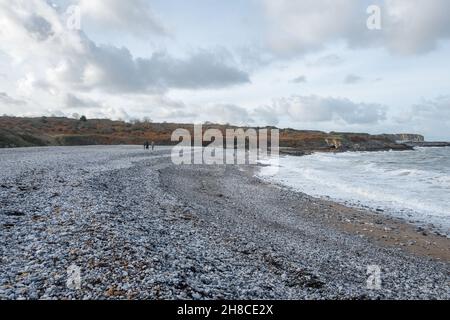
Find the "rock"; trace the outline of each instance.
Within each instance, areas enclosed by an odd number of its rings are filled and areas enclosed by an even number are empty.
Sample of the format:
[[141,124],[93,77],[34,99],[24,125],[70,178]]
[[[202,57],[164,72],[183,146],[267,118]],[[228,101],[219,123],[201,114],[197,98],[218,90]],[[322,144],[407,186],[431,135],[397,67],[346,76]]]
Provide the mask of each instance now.
[[[277,188],[268,183],[256,184],[256,179],[243,168],[212,166],[175,166],[170,163],[170,148],[156,158],[131,146],[98,147],[48,148],[18,153],[13,150],[0,154],[7,166],[0,173],[1,183],[28,186],[40,186],[38,190],[20,193],[14,188],[0,188],[0,240],[2,244],[0,260],[0,299],[30,298],[45,299],[230,299],[350,299],[363,296],[369,299],[449,299],[447,266],[434,260],[410,255],[405,251],[386,248],[328,225],[335,217],[352,218],[351,209],[346,216],[340,209],[294,191]],[[367,292],[366,286],[366,265],[381,264],[383,269],[383,290]],[[70,275],[76,278],[76,266],[80,267],[81,288],[68,288],[66,282]],[[31,217],[22,219],[2,214],[6,210],[15,210]],[[434,284],[425,294],[417,289],[423,284],[423,278]],[[64,195],[57,201],[48,197],[57,194]],[[203,191],[198,187],[202,182],[209,187]],[[413,243],[399,236],[398,242]],[[57,183],[58,177],[64,177],[65,183]],[[13,161],[18,155],[26,162]],[[331,219],[324,223],[327,214]]]
[[2,210],[1,212],[0,210],[0,214],[2,214],[8,216],[14,216],[16,217],[25,216],[25,213],[21,211],[17,210]]
[[199,293],[195,292],[193,293],[192,294],[192,298],[195,300],[200,300],[202,297]]

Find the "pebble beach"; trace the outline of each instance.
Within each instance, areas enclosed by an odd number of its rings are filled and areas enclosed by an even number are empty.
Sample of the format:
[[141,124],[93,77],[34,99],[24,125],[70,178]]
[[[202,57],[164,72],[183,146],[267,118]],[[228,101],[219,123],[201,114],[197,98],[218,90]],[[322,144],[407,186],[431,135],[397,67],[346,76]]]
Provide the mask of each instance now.
[[[450,239],[423,229],[418,229],[402,220],[321,200],[260,180],[254,175],[259,166],[175,165],[170,161],[170,147],[157,147],[153,153],[138,146],[89,146],[85,147],[53,147],[6,149],[0,150],[2,167],[0,178],[0,299],[209,299],[450,299]],[[368,266],[380,266],[381,288],[373,289],[367,287]],[[68,271],[71,266],[79,267],[81,283],[79,288],[68,287]]]

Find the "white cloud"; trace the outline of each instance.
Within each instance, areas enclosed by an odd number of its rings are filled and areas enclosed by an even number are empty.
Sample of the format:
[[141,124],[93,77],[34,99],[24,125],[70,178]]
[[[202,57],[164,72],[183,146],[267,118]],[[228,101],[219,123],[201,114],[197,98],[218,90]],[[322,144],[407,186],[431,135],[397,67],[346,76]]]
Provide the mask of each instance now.
[[157,120],[164,119],[174,119],[175,121],[199,123],[208,122],[242,126],[263,125],[276,125],[278,122],[279,115],[275,113],[273,109],[261,107],[254,110],[251,110],[247,107],[234,104],[224,103],[206,103],[201,105],[195,104],[183,105],[183,108],[167,108],[165,107],[153,108],[152,113],[152,118]]
[[427,119],[433,119],[443,121],[450,122],[450,95],[444,95],[438,97],[434,99],[426,99],[419,103],[413,106],[411,116],[412,118]]
[[263,106],[256,108],[251,114],[258,122],[264,125],[274,125],[272,126],[278,125],[280,115],[270,106]]
[[[438,45],[450,37],[448,15],[450,4],[447,0],[301,0],[263,0],[269,25],[269,51],[264,38],[266,26],[258,17],[248,22],[248,30],[238,35],[243,26],[230,24],[220,28],[211,24],[226,25],[206,5],[200,15],[196,6],[185,5],[190,20],[177,21],[184,15],[172,11],[171,4],[157,3],[164,16],[155,15],[145,0],[54,0],[59,3],[82,5],[82,32],[67,30],[63,7],[52,7],[47,0],[0,0],[0,108],[1,112],[27,115],[80,113],[89,117],[134,118],[148,116],[157,121],[211,121],[258,125],[263,124],[309,128],[390,131],[448,132],[449,98],[426,100],[411,108],[407,108],[421,96],[434,96],[445,92],[448,82],[444,71],[448,61],[445,55],[450,47]],[[373,3],[382,4],[382,31],[370,31],[366,28],[367,6]],[[177,34],[168,36],[166,22],[173,23],[179,28],[187,28]],[[434,54],[418,57],[413,55],[435,49]],[[410,54],[410,57],[392,56],[383,47],[393,53]],[[383,102],[382,104],[354,102],[363,100]],[[248,43],[242,43],[241,37],[248,34]],[[399,118],[399,107],[407,111]],[[343,86],[342,81],[359,85]],[[369,48],[373,49],[353,51],[352,48]],[[294,58],[280,61],[279,56]],[[376,83],[371,79],[387,79]],[[344,96],[350,99],[328,97]],[[205,42],[212,46],[205,49]],[[298,87],[293,84],[306,82]]]
[[386,107],[378,104],[356,103],[348,99],[331,97],[325,98],[313,95],[309,96],[294,96],[287,98],[280,98],[274,100],[271,110],[280,117],[287,116],[292,122],[339,122],[349,124],[374,124],[386,119]]
[[[379,0],[375,1],[347,0],[305,0],[299,1],[281,0],[277,1],[265,0],[264,5],[266,15],[269,25],[268,41],[271,48],[280,55],[296,55],[318,50],[341,40],[351,47],[367,47],[384,46],[394,53],[407,54],[415,54],[433,50],[441,40],[450,39],[450,20],[447,15],[450,10],[450,2],[446,0]],[[382,30],[369,30],[366,26],[366,21],[369,16],[366,11],[368,6],[376,3],[381,6]]]
[[152,35],[167,35],[168,31],[161,21],[154,13],[151,9],[148,1],[144,0],[79,0],[77,3],[81,9],[81,14],[83,23],[87,22],[92,23],[106,30],[112,30],[116,32],[127,32],[136,36],[147,38]]
[[398,132],[403,131],[411,131],[420,133],[425,135],[428,140],[448,140],[448,129],[450,126],[450,95],[444,95],[431,99],[423,99],[419,102],[408,108],[401,114],[393,118],[393,125]]
[[395,52],[406,54],[410,54],[426,52],[430,51],[436,48],[440,41],[450,38],[450,21],[448,14],[450,11],[450,2],[447,0],[385,0],[386,13],[385,16],[385,36],[389,48]]
[[239,106],[228,104],[216,104],[212,105],[208,105],[206,108],[205,113],[209,118],[211,114],[213,119],[209,121],[218,121],[222,123],[229,123],[239,125],[246,125],[254,123],[254,121],[245,108]]
[[337,66],[343,63],[344,59],[341,57],[335,54],[328,54],[330,55],[321,56],[315,60],[307,63],[307,66],[312,67],[330,67]]
[[[146,58],[135,58],[127,48],[108,45],[98,45],[81,32],[67,30],[60,14],[43,0],[7,1],[0,5],[0,28],[2,35],[0,49],[10,55],[26,72],[27,79],[33,79],[28,85],[38,84],[40,88],[52,89],[56,92],[102,90],[109,93],[134,92],[149,92],[162,91],[172,88],[200,89],[205,88],[221,88],[236,84],[250,82],[247,74],[235,67],[233,58],[226,49],[198,50],[186,58],[176,58],[165,52],[157,52]],[[115,1],[110,9],[118,10],[122,7]],[[105,4],[101,1],[95,4]]]
[[210,103],[202,105],[194,105],[190,106],[187,110],[189,110],[187,116],[193,121],[198,122],[211,121],[209,122],[221,123],[223,124],[228,123],[236,125],[247,125],[254,124],[254,120],[247,109],[238,105],[222,103]]
[[353,33],[365,26],[365,8],[361,0],[305,0],[299,1],[281,0],[277,1],[265,0],[264,3],[265,12],[270,26],[268,37],[269,43],[272,49],[279,54],[288,55],[300,53],[303,54],[315,50],[322,49],[325,43],[353,37]]
[[64,85],[74,89],[87,91],[100,89],[110,93],[133,92],[161,92],[171,88],[191,89],[214,88],[220,88],[251,81],[246,73],[237,69],[224,58],[223,52],[205,50],[196,52],[186,59],[180,59],[172,57],[166,52],[156,52],[149,58],[139,58],[135,59],[127,49],[110,46],[99,46],[87,41],[85,54],[79,55],[75,54],[69,57],[61,58],[57,66],[47,70],[47,81],[56,86]]
[[374,125],[386,120],[387,107],[377,104],[356,103],[348,99],[327,97],[311,96],[294,96],[287,98],[282,98],[274,99],[271,104],[258,107],[251,110],[240,105],[221,103],[214,103],[202,105],[192,105],[186,107],[184,115],[192,121],[200,122],[208,120],[214,122],[235,124],[236,125],[276,125],[282,122],[294,123],[298,125],[309,123],[338,123],[344,125]]

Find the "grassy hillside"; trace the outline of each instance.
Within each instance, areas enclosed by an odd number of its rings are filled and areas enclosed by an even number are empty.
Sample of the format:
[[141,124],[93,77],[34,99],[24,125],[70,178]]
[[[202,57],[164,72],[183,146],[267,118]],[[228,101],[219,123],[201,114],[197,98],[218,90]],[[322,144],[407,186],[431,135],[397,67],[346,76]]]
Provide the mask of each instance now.
[[[193,132],[193,124],[187,124],[139,122],[130,123],[122,121],[114,121],[106,119],[89,119],[85,121],[66,118],[49,117],[31,118],[9,117],[0,117],[0,147],[60,146],[87,145],[136,144],[142,144],[146,141],[152,141],[160,145],[170,145],[175,143],[171,141],[172,132],[178,128],[183,128]],[[392,149],[399,150],[409,149],[405,145],[396,143],[391,135],[373,135],[357,133],[328,133],[317,131],[305,131],[289,129],[280,129],[280,146],[285,152],[298,153],[315,151],[380,150]],[[224,132],[229,126],[214,124],[205,124],[202,129],[216,128]]]

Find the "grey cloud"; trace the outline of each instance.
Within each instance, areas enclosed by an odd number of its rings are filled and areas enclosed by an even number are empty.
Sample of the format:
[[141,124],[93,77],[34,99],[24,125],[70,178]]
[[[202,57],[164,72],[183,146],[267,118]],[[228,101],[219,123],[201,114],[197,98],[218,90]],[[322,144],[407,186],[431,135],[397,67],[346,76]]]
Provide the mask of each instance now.
[[253,123],[269,125],[277,125],[286,119],[289,123],[308,123],[318,125],[322,123],[332,124],[360,125],[364,126],[377,124],[387,119],[387,107],[376,103],[357,103],[345,98],[321,97],[313,95],[311,96],[294,96],[287,98],[280,98],[276,99],[269,105],[261,106],[248,113],[245,109],[237,106],[223,105],[218,109],[214,109],[214,112],[223,115],[225,109],[235,117],[223,117],[230,119],[232,123]]
[[[208,120],[214,122],[242,125],[262,124],[267,125],[278,125],[281,119],[287,117],[290,122],[299,123],[319,123],[324,122],[343,123],[349,125],[359,125],[376,124],[386,119],[386,107],[376,104],[355,103],[347,99],[333,98],[323,98],[315,96],[294,96],[296,97],[278,99],[274,101],[272,105],[264,106],[259,107],[250,112],[243,107],[231,104],[216,104],[207,106],[203,108],[197,108],[193,111],[186,114],[187,117],[197,119]],[[207,115],[206,119],[203,115]]]
[[439,121],[450,122],[450,95],[443,95],[434,99],[430,99],[424,100],[422,102],[415,105],[411,108],[411,119],[433,119]]
[[367,18],[366,11],[367,5],[365,1],[355,0],[308,0],[298,1],[282,0],[276,1],[264,0],[263,4],[269,27],[269,31],[267,37],[270,48],[277,54],[283,56],[289,56],[302,54],[323,49],[327,43],[334,42],[344,39],[347,42],[355,42],[354,38],[359,37],[359,33],[366,33],[365,22]]
[[355,84],[360,82],[364,79],[361,77],[353,74],[348,74],[344,80],[344,83],[347,84]]
[[278,114],[274,111],[272,107],[267,106],[263,106],[250,111],[249,109],[239,105],[228,103],[210,103],[212,104],[200,105],[188,105],[182,110],[170,110],[165,108],[164,110],[156,110],[155,117],[172,119],[176,118],[180,119],[184,118],[194,122],[200,122],[207,121],[215,123],[227,123],[235,125],[259,125],[263,124],[268,125],[274,125],[278,124]]
[[40,41],[44,41],[46,40],[54,34],[52,27],[52,25],[47,20],[40,16],[35,14],[33,14],[26,20],[25,27],[32,36],[36,38],[36,40]]
[[317,60],[310,62],[307,63],[308,66],[313,67],[332,67],[337,66],[343,63],[344,59],[343,58],[339,56],[334,54],[333,54],[322,56],[317,59]]
[[209,122],[226,124],[227,123],[237,125],[250,125],[255,123],[254,114],[250,114],[248,110],[244,107],[229,103],[209,103],[211,104],[199,105],[187,105],[185,110],[169,110],[165,109],[158,112],[157,119],[162,117],[172,119],[176,118],[180,119],[183,118],[196,123],[208,121]]
[[292,83],[306,83],[307,81],[307,80],[306,76],[302,75],[300,76],[299,76],[291,80]]
[[270,106],[262,106],[257,108],[251,113],[252,117],[253,117],[266,125],[277,125],[279,122],[279,114]]
[[400,115],[393,118],[393,122],[396,127],[400,127],[404,131],[408,130],[412,132],[418,132],[424,134],[429,140],[448,140],[448,129],[450,126],[450,95],[445,95],[430,99],[425,99],[414,105]]
[[0,92],[0,103],[12,106],[23,106],[27,104],[27,102],[23,100],[16,99],[11,97],[6,93],[4,92]]
[[295,96],[287,98],[276,99],[271,107],[274,113],[283,116],[287,115],[293,122],[343,122],[349,124],[372,124],[386,119],[386,107],[378,104],[356,103],[348,99],[340,98],[325,98],[314,96]]
[[137,59],[138,68],[142,74],[143,82],[155,85],[159,87],[195,89],[206,88],[218,88],[230,86],[236,84],[246,83],[250,82],[249,75],[234,66],[228,53],[225,49],[212,51],[204,50],[198,51],[185,60],[174,58],[163,52],[156,53],[149,59]]
[[[447,15],[450,10],[450,2],[446,0],[379,0],[375,1],[347,0],[305,0],[299,1],[281,0],[277,1],[265,0],[263,4],[267,20],[269,25],[267,38],[270,48],[277,54],[283,56],[293,56],[323,49],[326,45],[341,42],[345,43],[349,48],[370,47],[386,47],[393,53],[406,54],[415,54],[427,52],[436,48],[441,41],[450,39],[450,20]],[[369,30],[366,26],[366,22],[369,16],[366,11],[369,5],[380,5],[381,11],[381,30]]]
[[156,117],[160,119],[194,119],[199,116],[196,114],[198,113],[181,110],[172,110],[164,109],[157,112]]
[[[20,12],[30,10],[26,5],[22,4],[8,6],[8,10],[0,12],[11,30],[27,30],[28,34],[18,32],[18,38],[11,37],[6,39],[7,53],[12,56],[20,56],[25,61],[35,59],[36,69],[28,74],[34,78],[30,85],[49,90],[55,89],[60,92],[81,91],[105,91],[109,93],[146,93],[162,92],[171,88],[188,89],[215,89],[250,82],[249,75],[238,68],[233,55],[223,48],[198,50],[183,58],[175,57],[166,52],[158,51],[147,57],[134,57],[126,47],[118,47],[110,45],[98,45],[83,32],[72,32],[66,29],[63,19],[59,16],[58,11],[43,1],[35,1],[35,14],[28,16],[21,15]],[[98,8],[111,5],[114,10],[111,15],[119,15],[121,19],[129,18],[136,14],[141,5],[147,6],[146,1],[136,0],[137,7],[130,12],[121,13],[119,9],[127,10],[133,6],[127,2],[115,0],[111,2],[104,0],[83,2],[87,6],[94,6],[93,10],[102,11]],[[32,53],[18,43],[29,40]]]
[[249,124],[254,123],[254,120],[246,109],[240,106],[232,104],[213,104],[205,107],[201,109],[203,114],[207,116],[207,120],[214,122],[227,123],[239,125],[245,125]]
[[420,0],[385,0],[386,11],[383,17],[385,21],[384,30],[384,37],[388,47],[393,51],[402,54],[415,54],[428,52],[436,48],[442,40],[448,40],[450,37],[450,20],[447,15],[450,11],[450,2],[447,0],[430,0],[426,1]]
[[69,93],[69,94],[66,95],[65,102],[65,106],[68,108],[95,108],[101,106],[98,102],[91,99],[85,99],[78,97],[75,95]]
[[271,53],[266,50],[266,48],[259,45],[249,45],[247,46],[240,47],[234,50],[236,54],[241,65],[247,69],[245,70],[252,71],[268,65],[272,63],[276,59]]
[[61,82],[80,90],[102,89],[111,93],[120,92],[159,92],[173,88],[190,89],[221,88],[250,82],[249,75],[235,66],[225,50],[201,50],[184,59],[175,58],[165,52],[156,52],[149,58],[134,58],[126,47],[119,48],[112,46],[97,45],[85,37],[84,41],[86,53],[82,55],[75,54],[63,58],[65,68],[60,69],[55,74],[57,82]]

